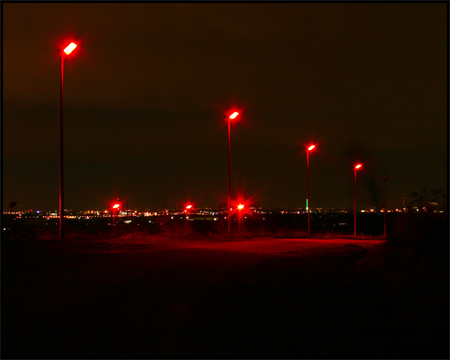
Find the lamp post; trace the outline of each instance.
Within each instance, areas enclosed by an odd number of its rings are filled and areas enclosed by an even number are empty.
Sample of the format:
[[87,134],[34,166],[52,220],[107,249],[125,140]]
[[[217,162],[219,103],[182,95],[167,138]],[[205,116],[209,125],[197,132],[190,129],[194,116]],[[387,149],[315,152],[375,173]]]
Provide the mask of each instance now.
[[239,234],[241,231],[241,211],[244,207],[244,205],[243,204],[239,204],[237,208],[238,208],[238,224]]
[[309,167],[309,154],[315,147],[315,145],[312,145],[307,148],[307,195],[306,204],[308,220],[308,237],[309,237],[311,232],[310,213],[310,186]]
[[356,204],[356,176],[357,170],[359,170],[362,166],[362,164],[356,164],[354,168],[354,237],[356,238],[357,229],[356,220],[356,215],[357,211]]
[[76,44],[72,42],[63,50],[59,50],[60,56],[60,161],[59,192],[59,214],[60,218],[59,227],[59,234],[61,241],[64,237],[63,225],[64,213],[64,144],[63,140],[64,136],[63,127],[63,91],[64,69],[64,58],[72,52],[77,46]]
[[13,236],[13,216],[12,211],[15,206],[16,206],[17,202],[18,201],[12,201],[8,204],[10,211],[10,235],[11,239]]
[[384,232],[383,232],[385,240],[386,238],[386,208],[385,191],[385,183],[387,179],[388,181],[388,177],[384,177],[383,180],[383,226]]
[[121,206],[119,205],[121,204],[117,203],[115,204],[114,204],[112,208],[113,208],[113,229],[115,232],[115,210],[119,208]]
[[190,204],[188,205],[187,205],[185,209],[186,217],[186,234],[188,231],[188,210],[192,208],[192,205]]
[[231,120],[234,120],[239,114],[238,112],[234,112],[229,116],[228,121],[228,190],[227,203],[228,209],[227,207],[228,225],[228,234],[230,234],[231,224],[230,214],[231,216],[230,209],[230,204],[231,182],[231,155],[230,144],[231,124]]

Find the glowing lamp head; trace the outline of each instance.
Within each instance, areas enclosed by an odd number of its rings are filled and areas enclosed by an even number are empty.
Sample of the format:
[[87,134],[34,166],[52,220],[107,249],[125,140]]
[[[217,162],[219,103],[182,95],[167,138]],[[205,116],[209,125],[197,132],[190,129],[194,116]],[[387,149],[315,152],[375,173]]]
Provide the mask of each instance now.
[[355,166],[355,170],[357,170],[361,168],[362,166],[362,164],[358,164]]
[[113,209],[116,209],[120,207],[120,204],[117,203],[113,205]]
[[229,119],[234,119],[240,114],[237,112],[233,112],[229,117]]
[[237,208],[240,210],[241,210],[245,207],[244,206],[243,204],[239,204]]
[[187,204],[186,209],[191,209],[192,207],[192,205],[188,205]]
[[69,55],[77,46],[76,44],[72,42],[73,43],[71,43],[63,50],[65,54]]
[[312,145],[308,147],[307,150],[310,151],[314,149],[315,147],[315,145]]

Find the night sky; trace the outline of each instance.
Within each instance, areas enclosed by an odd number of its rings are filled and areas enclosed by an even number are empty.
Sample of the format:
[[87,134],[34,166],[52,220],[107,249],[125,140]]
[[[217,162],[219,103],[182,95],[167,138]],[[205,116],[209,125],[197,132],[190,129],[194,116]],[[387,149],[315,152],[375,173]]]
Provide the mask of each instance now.
[[117,196],[135,209],[175,208],[191,201],[198,207],[215,207],[227,199],[227,115],[237,108],[241,115],[231,128],[232,188],[255,205],[277,209],[305,207],[306,191],[306,144],[315,143],[318,149],[310,155],[311,207],[353,209],[353,165],[359,161],[365,165],[358,173],[358,207],[369,208],[381,205],[383,177],[388,176],[386,197],[389,208],[401,207],[403,194],[407,197],[423,188],[447,188],[447,122],[447,50],[448,3],[315,3],[241,3],[179,4],[3,3],[3,94],[2,131],[3,209],[13,200],[18,201],[17,209],[58,210],[59,182],[59,135],[60,67],[58,49],[74,40],[79,46],[65,61],[64,127],[65,135],[65,209],[106,209]]

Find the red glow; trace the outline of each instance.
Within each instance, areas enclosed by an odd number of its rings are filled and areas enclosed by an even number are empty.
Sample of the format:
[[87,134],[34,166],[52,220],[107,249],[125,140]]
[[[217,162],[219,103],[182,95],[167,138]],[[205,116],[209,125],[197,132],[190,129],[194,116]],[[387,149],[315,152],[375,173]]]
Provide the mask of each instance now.
[[187,204],[186,209],[191,209],[192,207],[192,205],[188,205]]
[[355,167],[355,169],[360,169],[362,166],[362,164],[357,164]]
[[64,50],[64,52],[68,55],[78,46],[73,42],[69,44]]
[[241,210],[245,207],[244,206],[243,204],[239,204],[238,207],[239,210]]
[[113,205],[113,209],[116,209],[120,207],[120,204],[117,203]]
[[314,149],[315,147],[315,145],[312,145],[308,147],[307,150],[310,151]]
[[237,112],[232,113],[229,117],[229,119],[234,119],[240,114]]

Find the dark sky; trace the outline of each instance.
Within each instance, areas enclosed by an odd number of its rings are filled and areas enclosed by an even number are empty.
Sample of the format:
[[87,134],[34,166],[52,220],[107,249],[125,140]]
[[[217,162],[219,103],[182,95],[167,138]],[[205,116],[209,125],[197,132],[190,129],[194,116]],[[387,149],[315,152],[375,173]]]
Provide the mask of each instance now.
[[3,208],[12,200],[18,201],[17,209],[58,209],[59,179],[59,47],[75,39],[79,46],[65,62],[65,207],[69,209],[105,209],[116,196],[129,202],[130,207],[142,209],[173,208],[190,200],[200,207],[215,207],[227,197],[227,115],[232,107],[241,110],[241,116],[231,129],[232,187],[256,205],[277,208],[305,207],[306,194],[306,158],[304,146],[314,141],[318,148],[310,157],[311,207],[353,207],[353,165],[360,160],[365,166],[358,174],[358,204],[363,208],[375,207],[382,197],[382,178],[388,175],[387,192],[388,207],[402,207],[402,196],[424,188],[447,188],[447,68],[447,39],[448,3],[293,3],[127,4],[3,3],[3,162]]

